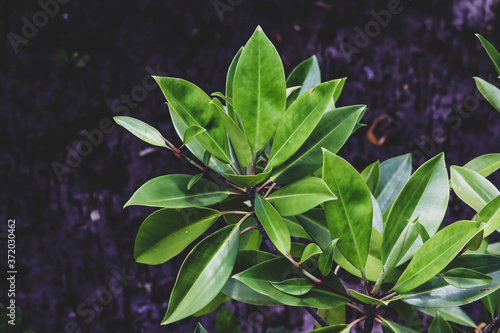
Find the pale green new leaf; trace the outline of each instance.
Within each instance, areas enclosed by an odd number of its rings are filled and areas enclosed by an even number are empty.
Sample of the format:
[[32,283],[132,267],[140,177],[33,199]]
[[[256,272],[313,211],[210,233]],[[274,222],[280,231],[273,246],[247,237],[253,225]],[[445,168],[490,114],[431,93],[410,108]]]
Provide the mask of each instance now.
[[201,174],[194,175],[190,180],[187,186],[187,189],[190,190],[191,190],[194,185],[202,178],[204,174],[203,173],[199,173]]
[[291,243],[290,235],[287,227],[282,218],[273,206],[258,194],[256,194],[255,201],[255,212],[266,232],[278,251],[280,251],[283,255],[287,256],[290,251]]
[[198,125],[190,125],[186,130],[183,137],[183,143],[181,147],[180,148],[184,147],[190,140],[202,133],[206,132],[206,129]]
[[320,256],[318,260],[318,268],[321,273],[322,276],[327,276],[330,272],[332,268],[333,262],[333,252],[337,243],[339,239],[335,239],[331,241]]
[[[228,70],[226,81],[226,97],[231,99],[233,98],[234,82],[234,77],[237,65],[243,51],[243,47],[241,47],[233,59]],[[228,116],[237,124],[239,124],[238,118],[233,109],[232,103],[228,103],[226,106]]]
[[322,117],[331,99],[331,97],[338,81],[330,81],[321,84],[307,91],[298,97],[287,110],[279,124],[275,135],[273,141],[270,157],[266,168],[276,167],[280,165],[292,156],[302,145],[307,139],[314,129]]
[[187,317],[197,312],[202,309],[212,301],[219,293],[230,276],[235,263],[238,251],[240,227],[228,226],[214,233],[203,240],[190,252],[180,269],[173,289],[170,298],[167,312],[161,324],[169,324]]
[[287,104],[287,107],[298,97],[308,90],[316,86],[321,83],[321,75],[319,65],[316,56],[312,56],[312,57],[300,63],[290,74],[287,79],[286,84],[286,88],[297,87],[297,86],[301,88],[291,95],[289,99],[290,100],[290,104]]
[[484,229],[484,237],[486,237],[493,233],[497,229],[500,227],[500,195],[492,200],[478,213],[479,219],[481,221],[489,225]]
[[307,244],[301,256],[301,257],[299,264],[305,263],[304,262],[314,256],[316,256],[322,254],[322,250],[319,247],[319,246],[314,243],[309,243],[311,244]]
[[367,186],[360,174],[346,161],[340,157],[324,149],[323,179],[330,188],[337,196],[339,200],[329,201],[324,204],[326,217],[329,229],[332,237],[340,239],[337,245],[339,250],[350,262],[354,266],[360,270],[364,270],[367,258],[372,228],[372,219],[373,211],[371,195]]
[[442,276],[445,281],[451,285],[458,288],[465,289],[480,287],[488,284],[492,281],[492,277],[470,269],[466,268],[456,268],[446,272]]
[[377,193],[378,189],[380,185],[380,180],[381,174],[380,165],[379,161],[377,161],[368,166],[361,172],[361,176],[363,177],[369,188],[371,193]]
[[286,105],[286,84],[283,66],[278,52],[259,26],[245,46],[236,66],[233,87],[233,106],[239,115],[251,148],[256,152],[262,149],[273,136],[285,111]]
[[465,164],[464,167],[465,168],[472,170],[478,173],[483,177],[487,177],[500,168],[500,154],[496,153],[486,154],[478,157]]
[[271,281],[270,282],[274,287],[284,293],[292,295],[297,296],[303,295],[309,292],[313,287],[312,282],[306,279],[302,278],[294,278],[279,282],[275,282]]
[[135,241],[134,252],[134,258],[139,263],[154,265],[160,264],[166,262],[180,253],[192,242],[200,236],[216,221],[219,216],[219,212],[215,210],[206,208],[197,208],[171,209],[165,208],[157,211],[152,214],[144,221],[139,230]]
[[245,187],[251,187],[268,180],[272,172],[272,170],[268,170],[270,171],[265,172],[255,175],[240,175],[224,174],[223,177],[232,182],[238,185]]
[[458,221],[444,228],[431,237],[415,254],[412,260],[399,279],[394,289],[396,292],[401,294],[406,293],[430,280],[451,262],[455,257],[467,244],[470,240],[484,229],[485,225],[479,222],[465,221]]
[[498,74],[499,76],[500,74],[500,54],[491,43],[488,42],[482,35],[478,34],[476,34],[491,59]]
[[380,206],[380,209],[383,215],[387,212],[410,177],[412,168],[412,161],[411,154],[407,154],[392,158],[381,163],[380,168],[381,175],[380,178],[380,184],[377,192],[374,194]]
[[210,181],[205,179],[199,179],[188,191],[187,187],[191,180],[192,176],[181,174],[172,174],[154,178],[142,185],[131,197],[124,207],[132,205],[137,205],[166,208],[183,208],[201,206],[209,206],[222,201],[229,196],[229,191]]
[[392,301],[385,301],[378,299],[372,297],[368,295],[360,293],[354,290],[350,289],[347,290],[351,293],[351,295],[361,302],[365,304],[374,305],[376,306],[381,305],[387,305]]
[[450,168],[451,172],[451,185],[454,191],[461,200],[478,212],[482,210],[486,205],[488,203],[499,195],[500,195],[500,191],[487,179],[476,172],[463,167],[453,166]]
[[117,124],[125,128],[131,133],[140,139],[155,146],[166,147],[166,144],[162,136],[158,130],[151,126],[137,119],[131,117],[121,116],[117,116],[113,118]]
[[309,177],[293,183],[271,194],[267,199],[271,203],[272,203],[281,216],[293,216],[298,215],[310,210],[324,202],[337,199],[335,195],[321,178]]
[[411,329],[396,323],[385,320],[385,321],[382,322],[382,325],[383,333],[417,333],[417,331]]
[[474,77],[474,79],[479,90],[485,98],[496,110],[500,112],[500,89],[494,85],[478,77]]

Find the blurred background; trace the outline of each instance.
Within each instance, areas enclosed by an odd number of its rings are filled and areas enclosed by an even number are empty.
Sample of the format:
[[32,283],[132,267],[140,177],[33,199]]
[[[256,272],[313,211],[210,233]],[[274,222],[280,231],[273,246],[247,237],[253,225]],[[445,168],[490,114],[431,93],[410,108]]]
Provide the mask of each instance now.
[[[17,303],[23,314],[22,329],[33,329],[36,333],[85,332],[193,332],[198,320],[211,332],[215,332],[215,314],[185,320],[167,327],[158,325],[164,315],[177,272],[187,251],[165,264],[156,267],[136,264],[132,258],[135,235],[142,221],[153,210],[142,207],[121,208],[134,191],[148,179],[168,173],[193,173],[197,172],[165,150],[154,149],[111,122],[114,115],[130,115],[157,127],[165,137],[179,145],[162,94],[149,75],[181,77],[198,85],[208,93],[223,91],[227,67],[238,49],[248,40],[257,25],[261,25],[280,53],[287,73],[303,60],[316,54],[322,69],[323,80],[349,77],[338,105],[365,104],[370,107],[363,121],[369,126],[358,131],[339,153],[361,170],[369,164],[411,151],[415,167],[444,150],[448,164],[462,165],[477,155],[500,151],[500,116],[477,93],[472,76],[495,80],[494,68],[474,34],[479,32],[498,47],[500,43],[500,3],[492,0],[357,0],[291,1],[233,0],[182,1],[96,0],[1,0],[0,5],[0,126],[0,194],[1,268],[6,272],[6,236],[8,219],[16,219]],[[281,327],[281,332],[302,332],[312,329],[312,320],[302,309],[249,307],[230,302],[227,306],[249,332],[264,332]],[[473,216],[453,196],[447,221]],[[484,320],[479,309],[468,309],[476,321]],[[7,295],[2,286],[0,303],[7,304]]]

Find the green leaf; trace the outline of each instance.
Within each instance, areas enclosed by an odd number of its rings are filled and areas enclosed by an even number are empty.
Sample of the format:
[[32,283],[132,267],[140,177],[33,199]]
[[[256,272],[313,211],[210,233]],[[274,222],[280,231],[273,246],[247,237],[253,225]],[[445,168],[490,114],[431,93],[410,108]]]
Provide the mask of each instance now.
[[411,154],[407,154],[392,158],[381,163],[380,168],[381,175],[380,178],[380,183],[378,191],[374,194],[380,206],[382,214],[385,214],[389,209],[410,177],[412,168],[412,161]]
[[195,333],[208,333],[201,324],[202,323],[198,323],[197,327],[194,332]]
[[[381,255],[382,261],[385,264],[401,234],[405,230],[406,226],[418,217],[418,222],[424,226],[431,237],[438,229],[444,217],[448,203],[449,197],[449,182],[444,158],[444,154],[440,154],[425,163],[415,172],[404,186],[389,210],[384,230]],[[415,242],[413,247],[407,253],[407,257],[411,256],[422,243],[420,242]]]
[[373,194],[371,194],[371,195],[373,210],[372,226],[378,231],[383,234],[384,226],[384,221],[380,207],[380,206],[377,200]]
[[232,311],[226,308],[221,308],[217,313],[215,321],[216,333],[240,333],[241,331],[238,320],[237,319]]
[[351,293],[352,297],[353,296],[358,300],[363,303],[371,305],[377,305],[375,306],[382,305],[387,305],[392,301],[385,301],[378,299],[372,297],[358,292],[354,290],[350,289],[347,290]]
[[301,261],[300,259],[299,264],[301,264],[305,262],[307,260],[314,256],[322,254],[322,250],[314,243],[309,243],[305,248],[301,256]]
[[291,216],[292,217],[284,217],[283,219],[289,230],[291,238],[292,237],[294,237],[307,239],[312,241],[312,239],[309,235],[300,224],[295,217]]
[[247,167],[252,161],[252,151],[246,137],[239,127],[220,106],[212,101],[213,102],[209,102],[214,105],[217,110],[222,121],[226,129],[230,139],[239,163],[241,167]]
[[464,254],[453,260],[443,271],[447,271],[456,268],[468,268],[489,276],[493,278],[492,282],[488,285],[481,287],[466,289],[457,288],[450,285],[440,277],[434,277],[428,282],[414,290],[410,293],[403,295],[403,300],[408,303],[416,306],[428,308],[439,308],[465,305],[480,299],[494,292],[500,288],[500,258],[496,256],[481,254]]
[[[226,81],[226,97],[233,99],[234,78],[236,67],[243,51],[243,47],[241,47],[233,59],[228,70]],[[238,118],[233,109],[232,103],[228,103],[226,107],[228,116],[237,124],[239,124]]]
[[190,125],[186,130],[183,137],[184,138],[183,145],[179,148],[181,148],[187,144],[190,140],[202,133],[206,132],[206,129],[198,125]]
[[481,93],[485,98],[496,110],[500,112],[500,89],[498,88],[494,85],[478,77],[474,77],[474,79],[478,88]]
[[271,194],[267,199],[271,203],[273,204],[281,216],[295,216],[310,210],[315,207],[324,202],[337,199],[337,198],[327,185],[321,178],[309,177],[293,183]]
[[290,104],[287,104],[287,107],[299,96],[308,90],[316,86],[321,83],[321,77],[320,68],[316,56],[312,56],[312,57],[300,63],[290,74],[287,79],[286,84],[287,88],[299,86],[301,88],[290,96]]
[[198,317],[206,315],[213,312],[218,309],[221,305],[227,303],[229,300],[229,298],[221,292],[210,302],[210,303],[201,310],[194,314],[193,315],[194,317]]
[[372,227],[372,218],[373,210],[370,191],[360,174],[359,174],[347,161],[325,150],[324,152],[323,179],[334,193],[338,196],[338,200],[325,202],[324,206],[328,225],[332,237],[341,239],[336,246],[339,250],[350,262],[354,266],[360,270],[364,270],[366,263]]
[[202,178],[204,174],[203,173],[199,173],[201,174],[194,175],[190,180],[187,186],[187,189],[190,190],[191,190],[194,185]]
[[476,325],[472,319],[459,307],[449,307],[445,308],[441,307],[442,308],[417,308],[419,311],[431,316],[434,317],[439,313],[443,319],[447,321],[456,323],[460,325],[468,326],[472,328],[476,328]]
[[380,165],[379,161],[377,161],[366,167],[361,173],[361,175],[364,179],[369,188],[371,193],[376,193],[380,185],[380,175],[381,177]]
[[169,104],[170,110],[175,112],[185,123],[188,129],[193,125],[197,125],[207,130],[207,131],[197,135],[196,138],[203,146],[208,151],[214,156],[224,162],[229,163],[231,161],[226,133],[223,123],[219,120],[219,116],[214,106],[210,103],[211,99],[197,86],[187,81],[175,78],[163,77],[159,77],[153,76],[162,90]]
[[201,179],[188,190],[187,188],[192,176],[181,174],[174,174],[157,177],[150,180],[141,186],[131,197],[124,207],[132,205],[140,205],[153,207],[170,208],[183,208],[201,206],[209,206],[219,202],[225,199],[229,196],[229,191],[206,179]]
[[302,86],[295,86],[286,89],[287,103],[287,108],[293,101],[290,96],[292,93],[302,88],[300,87]]
[[413,333],[418,331],[416,331],[396,323],[385,320],[385,321],[382,322],[382,328],[384,333]]
[[[215,158],[210,158],[211,154],[206,150],[196,138],[192,138],[186,145],[196,158],[201,161],[206,165],[212,170],[221,175],[234,172],[229,165]],[[170,106],[168,108],[170,113],[173,124],[177,134],[183,142],[184,134],[189,125],[174,112]]]
[[303,295],[307,293],[313,288],[313,284],[309,280],[302,278],[294,278],[292,279],[285,280],[281,282],[277,282],[269,281],[273,286],[280,291],[291,295],[298,296]]
[[322,164],[322,147],[334,153],[338,152],[352,132],[357,120],[365,107],[359,105],[339,108],[325,112],[319,123],[305,142],[288,160],[278,167],[274,169],[271,179],[280,184],[291,182],[302,178],[321,168]]
[[384,265],[384,270],[391,270],[395,267],[399,266],[400,262],[413,244],[419,235],[419,231],[418,216],[415,220],[408,224],[400,235],[390,253]]
[[325,249],[332,240],[327,224],[325,214],[323,209],[314,209],[309,211],[302,214],[296,216],[297,220],[304,229],[310,236],[321,248]]
[[238,112],[251,148],[256,152],[260,150],[265,146],[275,133],[286,107],[286,85],[283,65],[277,51],[259,26],[255,31],[243,50],[236,67],[233,86],[233,106]]
[[470,170],[472,170],[480,174],[481,176],[486,177],[490,175],[496,171],[500,168],[500,154],[496,153],[486,154],[478,157],[474,159],[467,163],[464,167]]
[[151,126],[137,119],[131,117],[121,116],[117,116],[113,118],[117,124],[125,128],[131,133],[140,139],[148,143],[153,145],[162,147],[166,147],[166,144],[162,136],[158,130]]
[[236,184],[245,187],[251,187],[268,180],[272,172],[272,170],[268,170],[270,171],[265,172],[255,175],[240,175],[224,174],[223,177]]
[[180,253],[192,242],[200,236],[216,221],[219,216],[219,212],[213,209],[203,208],[172,209],[166,208],[157,211],[153,213],[144,221],[139,230],[135,241],[134,252],[134,258],[139,263],[154,265],[160,264],[166,262]]
[[286,256],[290,251],[291,243],[289,231],[282,218],[273,206],[258,194],[255,195],[255,212],[266,232],[278,251],[279,251]]
[[[307,306],[322,309],[330,309],[345,305],[349,300],[343,296],[340,296],[334,293],[329,289],[323,286],[317,286],[305,295],[295,296],[284,293],[272,286],[268,281],[279,281],[284,279],[301,278],[301,274],[285,257],[277,259],[266,261],[233,276],[233,278],[242,282],[257,292],[268,296],[276,300],[282,304],[292,306]],[[325,279],[329,285],[343,291],[343,286],[335,275],[332,274]]]
[[191,251],[185,260],[178,274],[177,279],[171,294],[167,312],[161,324],[169,324],[187,317],[197,312],[202,309],[212,301],[219,293],[230,276],[233,269],[238,251],[239,241],[239,227],[228,226],[214,233],[203,240]]
[[490,57],[493,63],[498,74],[499,76],[500,74],[500,54],[491,43],[488,42],[484,37],[479,34],[475,34],[479,39]]
[[497,306],[500,294],[498,290],[491,294],[490,294],[483,298],[481,300],[486,310],[491,314],[492,318],[494,318],[496,313]]
[[319,272],[320,270],[322,276],[327,276],[331,271],[333,263],[333,252],[337,243],[339,239],[335,239],[331,241],[320,256],[318,260],[318,264]]
[[[245,250],[258,250],[260,247],[262,241],[262,237],[259,229],[255,229],[246,232],[240,236],[240,251]],[[256,220],[253,218],[249,218],[243,222],[240,227],[243,230],[251,226],[258,226]],[[240,217],[241,220],[241,214]]]
[[308,138],[322,117],[331,99],[331,97],[338,81],[331,81],[321,84],[307,91],[298,97],[296,101],[292,103],[282,118],[279,124],[275,135],[273,141],[270,157],[268,163],[267,168],[276,167],[280,165],[292,156]]
[[465,268],[456,268],[449,271],[442,275],[443,279],[449,284],[458,288],[465,289],[480,287],[488,284],[492,281],[491,277],[473,270]]
[[394,289],[398,294],[406,293],[428,281],[446,267],[474,236],[479,233],[484,229],[485,225],[479,222],[465,221],[458,221],[442,229],[429,239],[415,254],[412,260],[399,279]]
[[317,329],[314,330],[309,332],[310,333],[349,333],[350,331],[350,326],[345,324],[341,324],[337,325],[334,325]]
[[[247,196],[240,196],[234,195],[219,203],[221,211],[238,211],[251,212],[252,210]],[[225,221],[229,224],[235,224],[239,222],[243,216],[238,214],[224,214],[223,217]],[[241,229],[244,229],[243,225]],[[248,218],[251,219],[253,218]]]
[[414,306],[406,303],[400,300],[397,300],[392,303],[393,310],[394,308],[399,316],[406,324],[410,328],[418,332],[423,332],[422,326],[418,315],[416,311]]
[[[329,325],[333,325],[342,324],[346,322],[346,306],[342,306],[335,309],[331,309],[327,310],[323,309],[319,309],[317,312],[320,317]],[[321,327],[317,322],[315,326],[317,328],[321,328]]]
[[478,212],[482,210],[486,205],[489,202],[499,195],[500,193],[496,187],[487,179],[476,172],[468,169],[456,166],[450,167],[451,173],[451,185],[458,197],[468,205]]
[[453,333],[453,331],[451,327],[442,317],[439,312],[438,312],[430,326],[428,333]]

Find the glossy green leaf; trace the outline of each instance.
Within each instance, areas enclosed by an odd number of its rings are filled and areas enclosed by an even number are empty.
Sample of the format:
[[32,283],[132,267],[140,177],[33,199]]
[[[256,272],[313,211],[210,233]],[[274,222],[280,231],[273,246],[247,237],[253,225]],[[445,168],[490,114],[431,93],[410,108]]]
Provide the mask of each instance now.
[[137,119],[131,117],[121,116],[117,116],[113,118],[117,124],[125,128],[131,133],[140,139],[148,143],[153,145],[162,147],[166,147],[166,144],[162,136],[158,130],[151,126]]
[[[233,99],[234,81],[234,77],[237,65],[243,51],[243,47],[241,47],[233,59],[228,70],[226,81],[226,97]],[[239,124],[238,118],[233,109],[232,103],[228,103],[226,107],[227,113],[232,120],[237,124]]]
[[292,103],[284,115],[278,126],[276,133],[274,137],[270,157],[266,168],[276,167],[280,165],[292,156],[308,138],[322,117],[328,105],[336,85],[339,81],[330,81],[321,84],[307,91],[298,97],[296,101]]
[[479,222],[465,221],[458,221],[442,229],[429,239],[415,254],[412,260],[399,279],[394,289],[398,294],[406,293],[428,281],[446,267],[474,236],[479,233],[484,229],[485,225]]
[[392,158],[381,163],[380,168],[381,175],[380,178],[380,184],[378,190],[375,194],[383,215],[387,212],[410,177],[412,168],[412,161],[411,154],[407,154]]
[[233,86],[233,106],[238,112],[251,148],[256,152],[263,148],[275,133],[286,107],[286,84],[283,66],[279,55],[275,48],[259,26],[243,50],[236,67]]
[[301,88],[290,96],[290,104],[299,96],[308,90],[316,86],[321,83],[321,77],[320,68],[316,56],[312,56],[312,57],[302,62],[291,72],[286,81],[286,87],[288,88],[298,86]]
[[[448,203],[449,197],[449,182],[444,158],[444,154],[440,154],[425,163],[415,172],[404,186],[391,207],[388,213],[383,236],[382,247],[382,262],[386,263],[388,257],[406,226],[418,217],[418,222],[424,226],[431,237],[438,229],[444,217]],[[415,242],[413,247],[407,252],[407,256],[411,256],[422,243]]]
[[306,244],[297,242],[291,242],[291,247],[290,252],[289,252],[292,257],[296,258],[300,258],[303,254],[306,247]]
[[202,133],[206,132],[206,129],[198,125],[190,125],[186,130],[183,137],[184,139],[183,144],[180,148],[184,147],[190,140]]
[[[256,305],[277,305],[281,303],[261,293],[255,291],[243,283],[231,277],[227,282],[222,290],[223,293],[232,299],[244,303]],[[260,263],[277,258],[276,256],[266,252],[257,251],[253,250],[249,251],[239,251],[232,275],[242,272]]]
[[338,152],[352,132],[357,120],[365,107],[359,105],[339,108],[325,112],[323,116],[316,127],[308,138],[295,154],[292,155],[288,160],[278,167],[274,169],[271,179],[280,184],[291,182],[302,178],[321,168],[322,164],[322,147],[334,153]]
[[322,250],[319,247],[319,246],[314,243],[309,243],[311,244],[307,244],[301,256],[299,263],[300,264],[304,263],[307,260],[313,257],[313,256],[317,256],[321,254],[322,254]]
[[392,307],[409,328],[418,332],[423,332],[422,325],[419,316],[416,311],[414,306],[404,302],[400,300],[397,300],[392,303]]
[[361,175],[364,179],[369,188],[371,193],[377,193],[378,189],[380,185],[380,180],[381,174],[380,165],[379,161],[373,163],[364,169],[361,173]]
[[140,205],[153,207],[172,208],[183,208],[201,206],[209,206],[219,202],[225,199],[229,196],[229,191],[206,179],[201,179],[188,190],[187,187],[192,178],[190,175],[178,174],[172,174],[151,179],[140,187],[131,197],[124,207],[132,205]]
[[197,125],[207,130],[207,131],[197,135],[196,138],[203,146],[208,151],[214,156],[224,162],[228,163],[231,161],[229,153],[229,147],[224,126],[220,120],[217,112],[214,106],[210,103],[211,99],[197,86],[187,81],[175,78],[163,77],[159,77],[153,76],[162,90],[169,104],[170,110],[175,112],[184,121],[188,128],[193,125]]
[[403,300],[408,303],[416,306],[428,308],[428,307],[437,308],[459,306],[473,302],[482,298],[494,292],[500,288],[500,258],[496,256],[480,254],[466,254],[458,257],[444,270],[446,271],[455,268],[469,268],[489,276],[493,278],[492,282],[488,285],[481,287],[466,289],[457,288],[448,284],[440,277],[435,277],[428,282],[414,290],[410,293],[403,295]]
[[418,216],[416,219],[407,225],[400,235],[391,251],[388,256],[384,265],[384,269],[389,271],[398,266],[398,265],[410,248],[413,245],[419,234],[418,223]]
[[192,242],[200,236],[216,221],[219,216],[219,212],[213,209],[203,208],[172,209],[166,208],[157,211],[153,213],[144,221],[139,230],[135,241],[134,252],[134,258],[139,263],[154,265],[164,263],[177,255],[181,252]]
[[[234,172],[229,165],[215,158],[210,158],[211,154],[206,150],[196,138],[192,138],[186,145],[196,158],[206,165],[212,170],[221,175],[224,174],[234,174]],[[179,117],[175,111],[174,112],[170,106],[168,108],[170,113],[173,124],[177,134],[182,141],[183,141],[185,131],[188,127],[188,125],[183,119]]]
[[447,322],[445,319],[443,319],[439,312],[438,312],[430,326],[429,329],[428,333],[453,333],[453,331],[451,327]]
[[300,224],[304,229],[317,244],[324,250],[332,240],[327,224],[325,214],[323,209],[314,209],[299,215],[295,217]]
[[273,206],[258,194],[256,194],[255,201],[255,212],[266,232],[278,251],[279,251],[285,255],[290,252],[291,241],[289,232],[282,218]]
[[286,89],[287,103],[287,107],[294,101],[296,97],[292,100],[291,98],[291,94],[296,91],[302,88],[300,87],[302,86],[293,86],[295,87],[290,87]]
[[483,241],[484,233],[484,229],[482,232],[477,234],[469,241],[465,247],[466,250],[471,251],[475,251],[479,249],[480,248]]
[[[240,235],[240,246],[239,251],[247,250],[259,250],[262,240],[262,236],[260,230],[255,229],[244,232],[246,233]],[[240,226],[241,230],[245,230],[247,228],[251,226],[258,226],[256,220],[253,218],[248,218]],[[241,220],[241,214],[240,217]]]
[[233,333],[240,333],[241,331],[238,320],[232,311],[227,308],[222,308],[216,313],[215,324],[216,332]]
[[478,34],[476,34],[491,59],[498,74],[499,76],[500,74],[500,54],[491,43],[488,42],[482,35]]
[[201,324],[202,323],[198,323],[197,327],[194,332],[195,333],[207,333],[207,332]]
[[384,227],[384,221],[380,206],[377,200],[373,194],[371,195],[373,210],[372,226],[381,233],[383,233]]
[[[323,309],[319,309],[317,312],[320,317],[329,325],[333,325],[344,324],[346,321],[346,306],[342,306],[335,309],[329,309],[327,310]],[[320,326],[319,323],[316,323],[315,328],[321,328],[321,324]]]
[[[242,272],[232,277],[244,283],[255,291],[266,295],[280,302],[281,304],[293,306],[307,306],[322,309],[332,309],[343,305],[347,303],[348,299],[334,293],[328,288],[321,286],[317,286],[305,295],[295,296],[284,293],[272,286],[268,281],[279,281],[285,279],[298,278],[302,277],[299,271],[285,258],[277,259],[266,261]],[[329,285],[340,290],[344,289],[337,277],[332,274],[324,279]]]
[[481,300],[485,308],[491,315],[492,319],[495,317],[496,312],[500,294],[499,290],[498,290],[491,294],[490,294],[483,298]]
[[474,77],[474,79],[478,88],[481,93],[485,98],[496,110],[500,112],[500,89],[494,85],[478,77]]
[[348,289],[352,296],[354,296],[356,299],[365,304],[374,305],[387,305],[391,302],[389,301],[385,301],[378,299],[372,297],[365,294],[363,294],[351,289]]
[[167,312],[161,324],[168,324],[185,318],[197,312],[202,309],[216,297],[222,289],[229,278],[233,269],[238,251],[239,241],[239,227],[228,226],[214,233],[203,240],[191,251],[185,260],[178,274],[177,279],[171,294]]
[[310,333],[349,333],[350,331],[350,326],[345,324],[341,324],[337,325],[334,325],[317,329],[314,330],[309,332]]
[[211,104],[213,104],[217,110],[219,114],[220,118],[224,124],[230,139],[239,163],[241,167],[247,167],[252,161],[252,151],[246,137],[239,127],[220,106],[212,101]]
[[437,308],[420,308],[419,306],[418,310],[430,316],[435,317],[439,313],[444,320],[473,328],[477,327],[472,319],[459,307],[451,307],[443,308],[445,307]]
[[307,293],[313,288],[313,284],[309,280],[302,278],[294,278],[279,282],[275,282],[271,281],[270,282],[275,288],[284,293],[292,295],[297,296],[303,295]]
[[456,268],[446,272],[442,275],[443,279],[449,284],[458,288],[465,289],[480,287],[488,284],[492,281],[491,277],[473,270],[465,268]]
[[289,230],[291,238],[292,237],[294,237],[307,239],[312,241],[313,240],[300,224],[295,217],[291,216],[292,217],[283,217],[283,219]]
[[194,175],[190,180],[187,186],[187,189],[190,190],[191,190],[194,185],[202,178],[204,174],[203,173],[199,173],[201,174]]
[[213,312],[218,309],[221,305],[227,303],[229,300],[229,298],[221,292],[210,302],[210,303],[201,310],[194,314],[193,315],[194,317],[198,317],[206,315]]
[[486,205],[489,202],[499,195],[500,195],[500,191],[487,179],[476,172],[463,167],[453,166],[450,168],[451,172],[451,184],[454,191],[461,200],[478,212],[482,210]]
[[318,268],[321,273],[322,276],[327,276],[331,271],[333,263],[333,252],[337,243],[339,239],[334,239],[327,245],[323,252],[320,256],[318,260]]
[[281,216],[295,216],[310,210],[315,207],[324,202],[337,199],[335,195],[321,178],[309,177],[293,183],[271,194],[267,199],[271,203],[272,203]]
[[245,187],[251,187],[268,180],[272,172],[272,170],[268,170],[270,171],[265,172],[255,175],[240,175],[224,174],[223,177],[236,184]]
[[419,332],[409,328],[396,323],[385,320],[385,321],[382,322],[382,328],[384,333],[412,333]]
[[324,204],[328,226],[332,237],[341,239],[336,246],[340,251],[358,270],[363,270],[366,264],[372,228],[372,218],[373,210],[371,196],[369,189],[361,176],[348,162],[334,154],[324,150],[323,179],[333,192],[338,196],[338,200],[329,201]]
[[496,153],[486,154],[478,157],[465,164],[464,167],[470,170],[472,170],[480,174],[481,176],[486,177],[490,175],[494,172],[500,169],[500,154]]

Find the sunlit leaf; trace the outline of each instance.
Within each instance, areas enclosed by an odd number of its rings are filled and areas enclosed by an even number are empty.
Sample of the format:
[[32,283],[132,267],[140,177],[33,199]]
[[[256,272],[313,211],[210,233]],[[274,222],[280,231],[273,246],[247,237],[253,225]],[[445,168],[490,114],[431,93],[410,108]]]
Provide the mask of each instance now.
[[140,139],[155,146],[166,147],[166,144],[162,136],[158,130],[147,124],[137,119],[131,117],[121,116],[117,116],[113,118],[117,124],[125,128],[131,133]]

